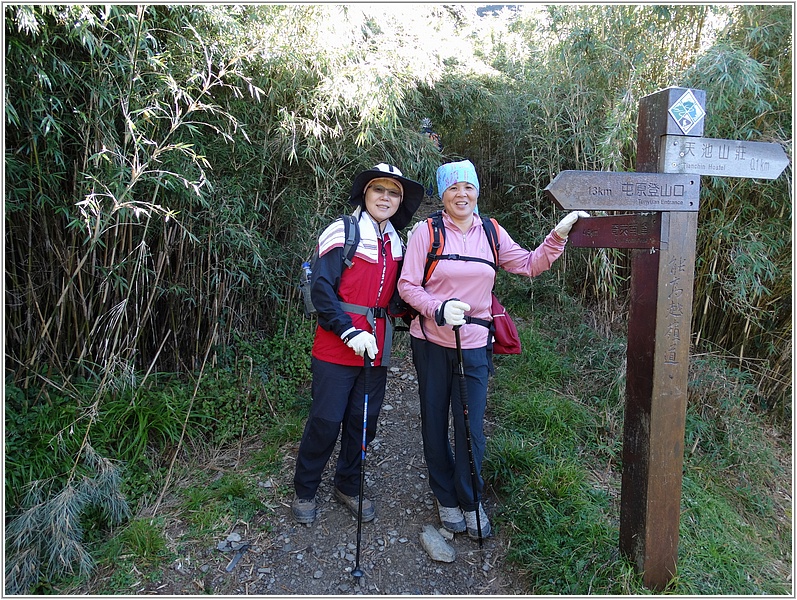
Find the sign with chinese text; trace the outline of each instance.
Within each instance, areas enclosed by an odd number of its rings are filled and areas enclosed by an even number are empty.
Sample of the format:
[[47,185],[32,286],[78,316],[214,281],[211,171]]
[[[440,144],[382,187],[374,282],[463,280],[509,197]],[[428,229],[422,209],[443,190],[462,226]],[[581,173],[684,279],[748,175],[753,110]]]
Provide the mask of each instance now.
[[661,137],[661,170],[666,173],[688,173],[729,177],[776,179],[788,165],[789,160],[781,145],[776,143],[756,142],[671,135],[666,135]]
[[568,246],[594,248],[635,248],[639,249],[656,248],[660,247],[661,227],[661,212],[652,213],[604,216],[595,216],[579,219],[574,225],[569,233]]
[[567,210],[668,211],[697,211],[699,207],[699,177],[687,174],[640,173],[636,172],[608,172],[576,171],[561,171],[545,189],[545,193],[561,208]]

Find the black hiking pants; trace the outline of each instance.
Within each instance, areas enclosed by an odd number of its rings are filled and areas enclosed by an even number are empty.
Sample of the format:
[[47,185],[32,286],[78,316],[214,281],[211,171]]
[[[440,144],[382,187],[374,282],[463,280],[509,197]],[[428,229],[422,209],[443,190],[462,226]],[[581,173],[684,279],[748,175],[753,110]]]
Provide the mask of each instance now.
[[[437,500],[445,507],[459,507],[465,511],[475,510],[472,480],[459,378],[457,351],[412,336],[411,345],[414,363],[418,377],[422,433],[425,459],[429,473],[430,486]],[[486,405],[488,377],[491,370],[486,348],[463,350],[464,371],[466,382],[470,431],[478,492],[480,498],[484,483],[480,474],[485,450],[486,440],[482,429]],[[453,416],[454,432],[454,446],[452,450],[449,434],[449,414]]]
[[[333,484],[346,495],[355,496],[359,494],[364,398],[364,367],[345,366],[319,360],[312,357],[312,404],[298,452],[294,482],[294,486],[297,497],[307,499],[314,498],[327,463],[334,449],[340,432],[341,446]],[[368,415],[366,431],[367,446],[375,437],[379,413],[384,399],[387,374],[387,367],[368,367]]]

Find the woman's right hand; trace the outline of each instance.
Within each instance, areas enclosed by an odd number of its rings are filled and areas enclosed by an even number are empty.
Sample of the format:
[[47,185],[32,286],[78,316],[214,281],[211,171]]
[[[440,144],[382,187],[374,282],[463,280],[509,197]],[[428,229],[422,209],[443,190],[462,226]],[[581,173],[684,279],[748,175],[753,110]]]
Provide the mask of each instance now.
[[577,221],[580,218],[589,218],[589,213],[582,211],[572,211],[561,220],[554,228],[556,232],[562,239],[566,240],[572,227]]
[[372,334],[363,330],[355,330],[346,338],[346,345],[350,347],[359,356],[363,357],[367,350],[370,359],[373,360],[378,352],[378,350],[375,336]]
[[436,321],[438,325],[449,324],[447,325],[456,326],[465,324],[464,313],[471,309],[470,305],[457,299],[450,299],[445,301],[436,312]]

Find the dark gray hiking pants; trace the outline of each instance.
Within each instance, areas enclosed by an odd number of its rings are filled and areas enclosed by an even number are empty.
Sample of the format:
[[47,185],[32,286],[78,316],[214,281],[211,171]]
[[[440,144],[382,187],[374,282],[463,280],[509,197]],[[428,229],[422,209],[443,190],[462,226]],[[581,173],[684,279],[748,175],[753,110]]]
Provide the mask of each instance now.
[[[459,507],[466,511],[475,510],[472,481],[460,387],[456,349],[442,347],[422,339],[411,337],[411,345],[414,362],[418,378],[424,450],[424,454],[428,469],[431,489],[441,505],[448,507]],[[486,442],[483,429],[489,371],[487,348],[463,350],[464,369],[468,399],[470,431],[478,491],[481,496],[483,482],[480,473]],[[449,437],[449,413],[453,414],[454,430],[454,444],[453,451]]]

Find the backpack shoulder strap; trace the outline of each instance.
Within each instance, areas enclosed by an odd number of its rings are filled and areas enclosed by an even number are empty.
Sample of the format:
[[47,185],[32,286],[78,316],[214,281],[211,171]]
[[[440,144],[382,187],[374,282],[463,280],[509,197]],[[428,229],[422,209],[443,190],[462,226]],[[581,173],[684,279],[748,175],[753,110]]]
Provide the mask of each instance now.
[[482,217],[482,224],[493,254],[495,266],[497,270],[499,255],[500,245],[498,237],[498,226],[497,221],[493,218]]
[[359,241],[359,227],[356,218],[352,215],[343,215],[342,218],[344,224],[345,238],[343,257],[343,261],[347,268],[351,268],[353,264],[353,260]]
[[461,260],[482,262],[491,265],[497,272],[500,247],[497,221],[492,218],[482,217],[482,222],[493,256],[493,262],[475,257],[443,254],[445,242],[445,228],[443,224],[442,211],[437,211],[428,217],[427,222],[430,233],[430,244],[421,285],[425,286],[431,276],[439,261],[443,259]]
[[445,243],[445,228],[443,224],[442,211],[436,211],[427,218],[427,224],[430,234],[429,236],[430,242],[421,285],[425,286],[437,265],[440,257],[442,255]]

